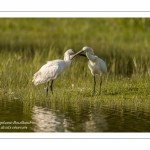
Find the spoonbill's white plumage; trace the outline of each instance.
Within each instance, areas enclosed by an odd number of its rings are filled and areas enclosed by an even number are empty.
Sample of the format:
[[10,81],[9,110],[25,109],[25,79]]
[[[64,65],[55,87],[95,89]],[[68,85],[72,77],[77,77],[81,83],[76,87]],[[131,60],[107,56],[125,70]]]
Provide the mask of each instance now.
[[[71,64],[71,59],[75,57],[73,56],[77,53],[71,49],[70,49],[68,50],[64,53],[64,60],[57,60],[49,61],[44,65],[41,67],[39,71],[34,74],[32,82],[34,82],[34,83],[36,86],[43,83],[47,82],[46,93],[47,96],[48,94],[48,89],[49,83],[51,80],[50,89],[53,95],[53,81],[60,76],[60,75],[65,69],[66,68]],[[82,56],[84,56],[83,54]]]
[[92,75],[93,75],[94,79],[94,92],[95,94],[95,90],[96,82],[95,75],[99,75],[100,77],[100,90],[99,92],[101,93],[102,80],[102,76],[103,74],[107,74],[107,68],[106,64],[102,59],[97,56],[94,55],[94,53],[93,49],[87,46],[86,46],[81,49],[83,50],[81,50],[74,55],[73,57],[75,57],[75,55],[77,55],[83,52],[86,52],[86,55],[89,60],[88,62],[88,66],[90,70]]

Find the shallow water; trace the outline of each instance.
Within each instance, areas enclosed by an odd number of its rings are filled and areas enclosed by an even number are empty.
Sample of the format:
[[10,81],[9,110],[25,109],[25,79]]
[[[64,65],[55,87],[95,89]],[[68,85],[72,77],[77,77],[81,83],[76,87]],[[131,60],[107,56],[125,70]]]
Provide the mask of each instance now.
[[[0,132],[150,132],[150,111],[149,107],[142,109],[133,105],[128,105],[125,101],[123,105],[121,104],[111,104],[107,105],[107,103],[92,102],[88,102],[80,103],[77,105],[71,105],[71,103],[66,103],[66,106],[62,105],[57,105],[54,101],[46,104],[40,104],[38,103],[34,105],[28,107],[22,102],[18,100],[10,101],[2,100],[0,104]],[[51,106],[55,103],[56,105],[55,109]],[[147,105],[149,104],[144,104]]]

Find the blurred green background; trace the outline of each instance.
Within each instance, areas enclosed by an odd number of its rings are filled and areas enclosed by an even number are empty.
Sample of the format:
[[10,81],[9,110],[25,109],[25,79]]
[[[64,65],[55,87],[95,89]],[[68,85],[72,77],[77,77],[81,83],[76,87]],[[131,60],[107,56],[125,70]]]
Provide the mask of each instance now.
[[[49,51],[59,58],[63,58],[63,54],[67,49],[71,48],[78,52],[83,46],[89,46],[93,48],[96,55],[97,55],[103,59],[107,62],[108,69],[110,74],[117,75],[124,75],[130,76],[134,74],[149,74],[150,35],[150,18],[0,18],[0,49],[1,55],[3,51],[19,53],[19,52],[27,57],[28,61],[33,59],[36,51],[40,52],[44,60],[44,56],[48,56]],[[46,59],[56,59],[56,57]]]

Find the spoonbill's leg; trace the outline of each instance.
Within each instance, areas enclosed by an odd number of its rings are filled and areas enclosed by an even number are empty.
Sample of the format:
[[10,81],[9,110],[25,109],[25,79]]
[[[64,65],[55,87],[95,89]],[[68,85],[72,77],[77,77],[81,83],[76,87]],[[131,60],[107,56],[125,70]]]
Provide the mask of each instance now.
[[53,80],[52,79],[50,87],[52,93],[53,95],[53,86],[52,88],[53,84]]
[[49,82],[47,82],[46,91],[46,96],[48,96],[48,90]]
[[95,92],[96,80],[94,75],[94,86],[93,95]]
[[102,76],[100,76],[100,89],[99,94],[101,94],[102,81]]

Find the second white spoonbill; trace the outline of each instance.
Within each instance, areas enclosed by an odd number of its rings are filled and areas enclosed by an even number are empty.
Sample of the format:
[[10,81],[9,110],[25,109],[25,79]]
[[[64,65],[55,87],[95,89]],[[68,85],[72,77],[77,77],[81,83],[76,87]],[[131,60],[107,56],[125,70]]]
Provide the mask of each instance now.
[[93,75],[94,79],[94,92],[95,94],[95,90],[96,82],[95,75],[99,75],[100,77],[100,89],[99,93],[101,93],[102,81],[102,76],[103,74],[107,74],[107,68],[106,64],[102,59],[97,56],[94,55],[94,52],[92,48],[87,46],[86,46],[81,49],[83,50],[81,50],[74,55],[73,57],[74,57],[79,54],[83,52],[86,52],[86,55],[89,60],[88,62],[88,66],[90,70],[92,75]]

